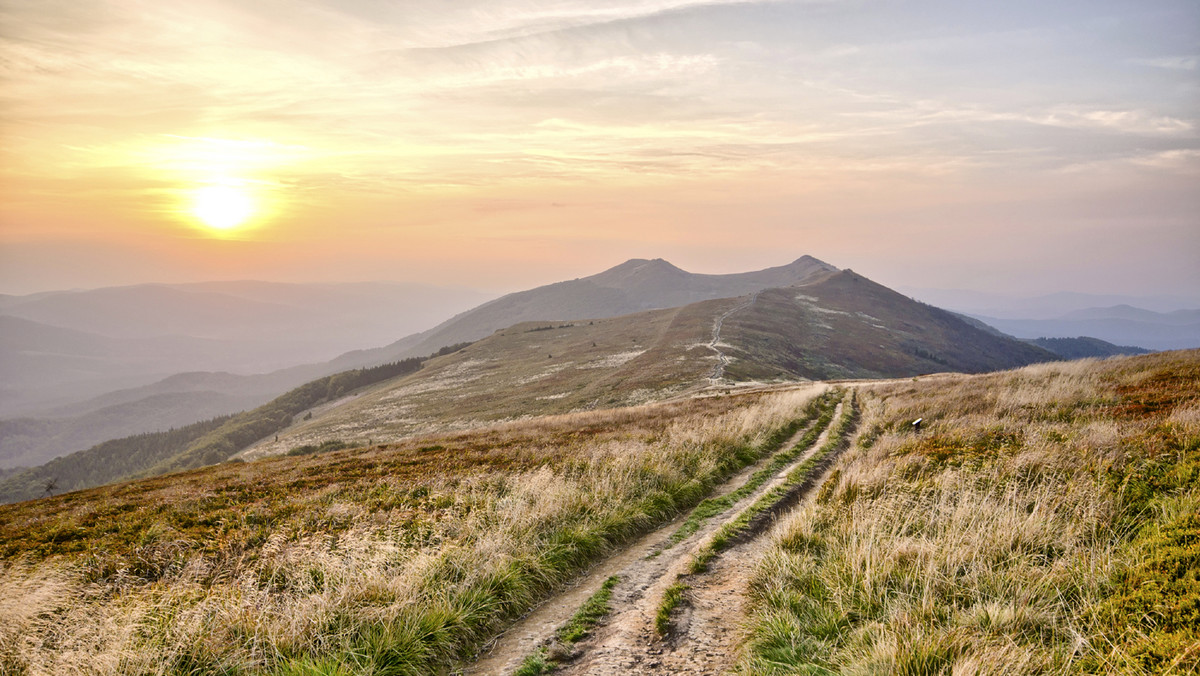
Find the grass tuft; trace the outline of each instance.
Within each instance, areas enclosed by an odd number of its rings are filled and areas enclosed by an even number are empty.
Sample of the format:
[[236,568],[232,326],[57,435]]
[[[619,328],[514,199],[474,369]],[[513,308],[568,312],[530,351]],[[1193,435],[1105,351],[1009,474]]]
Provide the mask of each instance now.
[[672,615],[676,608],[684,602],[686,591],[690,588],[685,583],[677,582],[667,588],[655,616],[655,630],[660,637],[665,637],[671,630]]

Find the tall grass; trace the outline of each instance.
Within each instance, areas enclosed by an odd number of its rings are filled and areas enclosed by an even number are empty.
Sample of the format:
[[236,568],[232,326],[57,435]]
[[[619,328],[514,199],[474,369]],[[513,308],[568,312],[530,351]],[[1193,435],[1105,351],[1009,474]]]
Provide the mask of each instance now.
[[799,391],[701,400],[535,420],[411,443],[231,465],[0,508],[0,672],[18,674],[181,674],[185,673],[376,674],[432,673],[469,656],[494,632],[610,548],[699,501],[715,483],[762,455],[825,388],[817,386]]
[[[1194,673],[1200,666],[1199,569],[1197,480],[1200,476],[1200,353],[1190,352],[1121,360],[1042,365],[1007,373],[883,385],[863,390],[865,431],[856,447],[842,458],[816,500],[777,527],[772,549],[753,576],[750,639],[739,667],[741,673],[1041,674],[1046,673]],[[928,429],[914,435],[907,422],[924,416]]]

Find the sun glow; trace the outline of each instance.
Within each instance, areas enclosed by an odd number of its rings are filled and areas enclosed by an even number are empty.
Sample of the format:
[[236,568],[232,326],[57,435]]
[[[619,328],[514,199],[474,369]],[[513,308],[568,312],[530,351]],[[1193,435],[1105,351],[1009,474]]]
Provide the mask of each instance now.
[[255,201],[248,192],[238,187],[226,185],[212,185],[197,189],[193,193],[192,213],[209,228],[220,230],[230,230],[242,225],[254,214],[256,208]]

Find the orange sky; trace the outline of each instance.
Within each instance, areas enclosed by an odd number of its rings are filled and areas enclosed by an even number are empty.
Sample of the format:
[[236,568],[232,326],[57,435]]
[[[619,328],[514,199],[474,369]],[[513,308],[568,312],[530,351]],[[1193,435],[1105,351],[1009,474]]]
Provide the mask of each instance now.
[[[616,0],[611,2],[431,1],[100,2],[48,3],[43,0],[4,3],[0,58],[0,293],[158,281],[246,278],[293,281],[415,280],[504,291],[596,272],[631,257],[662,257],[695,272],[727,272],[777,265],[807,253],[890,284],[1028,293],[1070,290],[1158,294],[1200,289],[1200,8],[1193,2],[980,3],[951,2]],[[254,206],[247,222],[221,232],[203,224],[194,211],[197,191],[216,186],[243,194]]]

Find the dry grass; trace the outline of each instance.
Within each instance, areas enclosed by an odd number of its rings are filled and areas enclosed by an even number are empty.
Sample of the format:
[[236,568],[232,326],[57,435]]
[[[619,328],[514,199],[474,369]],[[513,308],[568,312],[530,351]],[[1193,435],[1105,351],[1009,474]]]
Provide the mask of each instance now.
[[476,433],[427,438],[399,444],[220,466],[0,508],[0,674],[170,673],[427,673],[470,655],[482,640],[609,548],[701,499],[715,483],[764,452],[760,444],[802,412],[823,386],[788,392],[709,398],[627,409],[588,412],[513,423]]
[[504,329],[461,351],[428,362],[421,372],[371,388],[339,407],[317,413],[312,420],[301,420],[274,438],[263,440],[245,453],[247,458],[285,453],[293,447],[336,439],[365,444],[367,439],[394,441],[408,436],[478,428],[502,420],[588,409],[635,405],[660,400],[705,386],[715,358],[703,345],[711,334],[712,315],[738,299],[719,299],[682,308],[658,310],[620,317],[565,323],[523,323]]
[[[841,460],[815,502],[779,525],[771,553],[758,568],[751,587],[756,609],[742,673],[1040,674],[1045,673],[1193,673],[1200,668],[1200,497],[1200,351],[1126,359],[1041,365],[999,374],[892,383],[863,389],[863,437]],[[922,416],[928,428],[915,435],[907,423]]]

